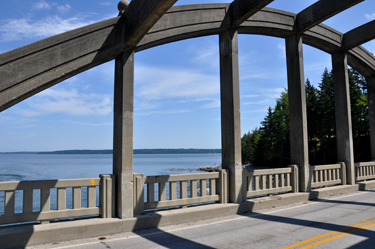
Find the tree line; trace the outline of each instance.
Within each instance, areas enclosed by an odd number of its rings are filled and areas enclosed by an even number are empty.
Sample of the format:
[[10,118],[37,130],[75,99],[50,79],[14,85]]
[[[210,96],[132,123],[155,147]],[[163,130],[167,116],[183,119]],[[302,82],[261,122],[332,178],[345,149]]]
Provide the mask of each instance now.
[[[252,131],[244,134],[241,140],[242,146],[242,161],[245,163],[250,163],[255,166],[278,167],[285,167],[290,164],[290,146],[289,123],[289,109],[288,92],[285,88],[277,100],[274,108],[269,107],[266,115],[260,126]],[[316,89],[307,78],[305,85],[308,133],[309,161],[311,165],[331,164],[337,162],[336,136],[335,113],[332,71],[325,69],[322,75],[321,81]],[[348,69],[351,106],[352,125],[354,152],[354,161],[370,161],[370,147],[369,124],[368,106],[367,97],[367,84],[365,78],[353,69]]]

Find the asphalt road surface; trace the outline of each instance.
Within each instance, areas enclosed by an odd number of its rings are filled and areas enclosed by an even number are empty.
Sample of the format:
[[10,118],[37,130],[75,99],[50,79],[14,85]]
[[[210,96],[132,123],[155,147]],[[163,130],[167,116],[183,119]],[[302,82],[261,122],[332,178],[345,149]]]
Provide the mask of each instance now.
[[301,205],[260,213],[254,213],[220,218],[215,220],[205,221],[199,223],[167,227],[145,231],[140,234],[130,233],[91,239],[67,242],[29,248],[78,248],[82,249],[127,248],[140,248],[144,249],[161,248],[181,249],[186,248],[260,248],[358,248],[363,249],[368,248],[375,249],[375,191],[367,191],[351,195],[327,200],[311,201]]

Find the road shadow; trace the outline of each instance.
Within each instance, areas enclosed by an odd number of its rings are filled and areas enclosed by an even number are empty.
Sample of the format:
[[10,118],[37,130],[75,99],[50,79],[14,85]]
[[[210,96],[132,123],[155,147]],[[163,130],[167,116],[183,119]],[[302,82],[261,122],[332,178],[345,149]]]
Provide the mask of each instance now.
[[[145,239],[162,246],[168,248],[172,249],[191,248],[196,248],[209,249],[214,248],[180,236],[176,235],[171,232],[164,231],[159,228],[161,221],[164,217],[162,215],[151,212],[145,215],[141,215],[136,218],[138,218],[134,226],[133,232]],[[145,228],[153,227],[150,229],[145,229]]]
[[[338,231],[341,233],[354,234],[354,235],[366,238],[366,240],[350,248],[374,248],[375,242],[375,231],[370,230],[365,228],[355,227],[351,227],[325,222],[306,219],[292,218],[288,217],[269,214],[265,214],[254,212],[243,214],[242,216],[254,219],[285,224],[301,226],[309,228],[313,228],[325,230],[328,232]],[[350,232],[354,229],[358,231]],[[363,242],[364,247],[360,246]],[[298,240],[294,242],[299,242]]]
[[310,202],[324,202],[340,204],[358,205],[368,206],[372,206],[375,207],[375,203],[361,202],[346,201],[334,200],[325,199],[323,200],[316,199],[314,200],[310,200]]

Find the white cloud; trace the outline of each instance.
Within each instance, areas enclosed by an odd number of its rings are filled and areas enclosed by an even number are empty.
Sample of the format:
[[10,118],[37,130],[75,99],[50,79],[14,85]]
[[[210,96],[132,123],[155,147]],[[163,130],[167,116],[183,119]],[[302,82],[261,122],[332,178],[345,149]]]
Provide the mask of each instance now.
[[278,45],[278,49],[280,52],[279,57],[282,58],[286,58],[285,44],[283,43],[279,43]]
[[264,112],[268,110],[268,106],[267,108],[259,109],[255,110],[241,111],[241,113],[251,113]]
[[365,18],[369,20],[374,20],[375,18],[375,13],[371,13],[373,14],[365,14]]
[[201,108],[216,108],[221,106],[221,104],[220,100],[213,100],[212,102],[202,106]]
[[66,12],[70,10],[71,8],[72,7],[68,4],[64,4],[66,5],[62,5],[57,7],[58,11],[62,12]]
[[39,136],[36,134],[29,134],[14,132],[9,132],[4,135],[7,135],[2,137],[7,137],[9,139],[27,139],[37,137]]
[[260,95],[246,95],[242,97],[247,98],[251,98],[256,97],[260,97]]
[[87,94],[79,93],[76,89],[68,90],[61,90],[47,89],[26,102],[30,107],[30,109],[20,112],[25,116],[33,116],[44,115],[54,113],[62,113],[70,115],[82,115],[86,116],[91,115],[106,115],[112,112],[112,103],[111,96],[104,94]]
[[255,105],[265,104],[270,102],[270,99],[264,99],[259,101],[253,102],[248,102],[242,104],[244,105],[257,104]]
[[195,64],[198,64],[202,66],[207,69],[218,69],[219,71],[219,62],[220,64],[219,55],[219,50],[217,45],[216,44],[212,44],[212,42],[208,41],[208,43],[203,46],[201,46],[197,48],[190,48],[189,50],[191,54],[195,54],[191,61]]
[[214,95],[219,93],[220,89],[220,82],[219,75],[210,75],[197,71],[193,71],[188,69],[168,68],[137,65],[135,68],[135,81],[139,86],[137,91],[136,89],[136,96],[149,100],[157,100],[175,98],[183,98],[192,99],[205,97]]
[[33,4],[33,9],[51,9],[51,5],[45,1],[43,0],[42,0],[38,2]]
[[134,115],[138,116],[142,116],[156,114],[163,115],[174,114],[178,114],[191,112],[191,110],[187,110],[181,109],[179,110],[164,110],[156,111],[152,111],[137,113]]
[[67,120],[63,120],[63,122],[77,124],[87,126],[111,126],[114,124],[109,122],[103,123],[93,123],[83,122],[75,121]]
[[34,21],[26,18],[16,19],[10,19],[3,21],[0,27],[1,37],[0,35],[0,40],[5,41],[13,41],[20,40],[24,38],[46,37],[58,34],[90,24],[93,21],[86,21],[80,17],[72,17],[67,19],[63,19],[57,16],[50,16],[37,21]]

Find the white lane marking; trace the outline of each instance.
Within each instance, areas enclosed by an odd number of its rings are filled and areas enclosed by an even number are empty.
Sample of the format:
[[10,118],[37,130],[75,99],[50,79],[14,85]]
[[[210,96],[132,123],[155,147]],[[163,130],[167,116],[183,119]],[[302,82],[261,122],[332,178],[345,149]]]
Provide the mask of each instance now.
[[[341,196],[337,197],[305,204],[293,207],[271,211],[263,213],[259,213],[251,215],[239,217],[237,218],[224,220],[210,223],[191,226],[190,226],[179,228],[163,231],[155,232],[147,234],[141,235],[134,235],[120,238],[108,239],[104,241],[107,242],[123,240],[134,238],[144,237],[161,234],[168,232],[172,232],[177,231],[200,227],[217,224],[229,222],[231,221],[245,219],[262,215],[266,214],[270,214],[282,211],[285,211],[302,207],[306,207],[306,206],[318,204],[322,202],[327,202],[330,200],[340,199],[342,198],[349,197],[362,194],[368,193],[370,192],[363,191],[365,192],[361,192],[349,195]],[[57,247],[53,247],[53,249],[58,249],[69,248],[88,245],[97,244],[101,243],[99,241],[95,241],[95,242],[86,243],[67,246]]]

